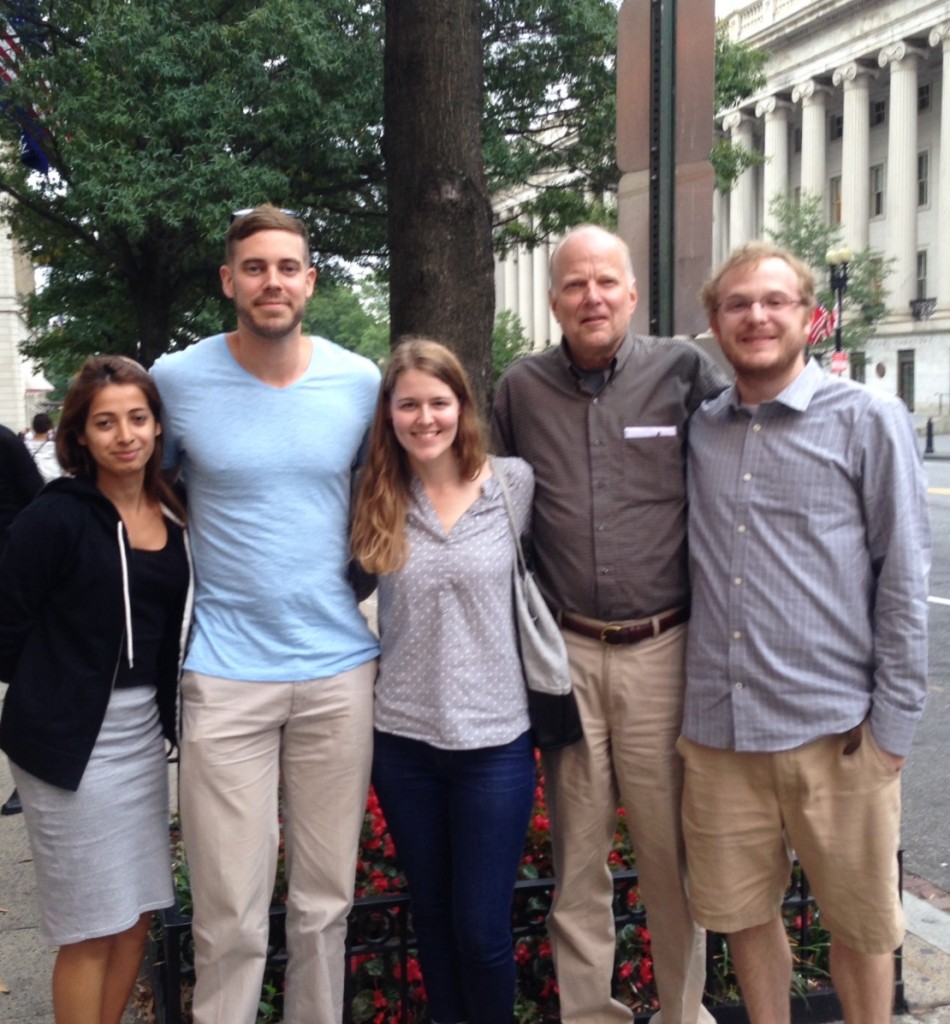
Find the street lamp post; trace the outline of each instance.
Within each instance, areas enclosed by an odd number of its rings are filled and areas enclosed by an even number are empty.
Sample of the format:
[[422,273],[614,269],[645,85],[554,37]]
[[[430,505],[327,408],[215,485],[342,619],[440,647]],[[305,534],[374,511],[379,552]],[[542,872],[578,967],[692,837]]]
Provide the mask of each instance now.
[[826,255],[826,260],[830,273],[830,285],[835,297],[836,322],[835,333],[835,352],[842,352],[842,297],[847,288],[849,265],[853,257],[852,250],[845,245],[837,249],[829,249]]

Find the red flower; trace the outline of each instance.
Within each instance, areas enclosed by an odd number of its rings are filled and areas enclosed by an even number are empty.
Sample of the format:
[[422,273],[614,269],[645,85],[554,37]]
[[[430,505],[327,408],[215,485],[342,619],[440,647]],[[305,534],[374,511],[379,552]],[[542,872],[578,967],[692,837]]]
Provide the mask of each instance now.
[[640,960],[639,969],[640,980],[643,985],[648,985],[652,983],[655,977],[652,958],[645,956]]

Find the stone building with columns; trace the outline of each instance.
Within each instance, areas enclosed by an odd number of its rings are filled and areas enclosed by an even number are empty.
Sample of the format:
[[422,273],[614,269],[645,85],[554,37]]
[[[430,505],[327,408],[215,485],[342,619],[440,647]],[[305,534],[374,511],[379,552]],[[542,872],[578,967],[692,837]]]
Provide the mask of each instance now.
[[15,246],[7,231],[0,227],[0,423],[16,432],[30,425],[33,414],[46,408],[45,399],[50,390],[49,384],[41,377],[34,373],[31,367],[20,355],[19,345],[28,335],[22,312],[22,297],[34,289],[33,267]]
[[764,154],[764,164],[744,172],[731,194],[715,197],[713,253],[718,260],[740,243],[763,235],[770,226],[770,206],[774,196],[809,194],[821,196],[827,221],[840,225],[842,240],[855,251],[869,246],[894,262],[885,282],[887,314],[852,371],[870,386],[901,396],[919,418],[950,416],[950,7],[945,0],[756,0],[725,18],[731,37],[769,54],[764,90],[721,116],[721,126],[735,142]]

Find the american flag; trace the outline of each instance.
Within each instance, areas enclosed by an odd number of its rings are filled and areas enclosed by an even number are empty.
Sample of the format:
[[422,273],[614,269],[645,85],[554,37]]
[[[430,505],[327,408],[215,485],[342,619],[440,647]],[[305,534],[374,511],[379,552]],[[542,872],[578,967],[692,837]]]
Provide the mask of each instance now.
[[[21,128],[21,159],[25,165],[43,174],[49,174],[49,162],[43,147],[44,130],[34,111],[8,105],[0,100],[0,109]],[[0,29],[0,90],[14,81],[18,74],[18,65],[24,57],[24,52],[21,42],[22,35],[29,39],[29,29],[24,18],[17,17],[15,23],[23,23],[24,29],[18,34],[14,26],[9,24]],[[30,5],[24,3],[20,5],[21,10]]]
[[838,312],[836,308],[829,310],[822,305],[816,305],[812,318],[808,336],[808,345],[814,345],[824,341],[833,335],[838,323]]

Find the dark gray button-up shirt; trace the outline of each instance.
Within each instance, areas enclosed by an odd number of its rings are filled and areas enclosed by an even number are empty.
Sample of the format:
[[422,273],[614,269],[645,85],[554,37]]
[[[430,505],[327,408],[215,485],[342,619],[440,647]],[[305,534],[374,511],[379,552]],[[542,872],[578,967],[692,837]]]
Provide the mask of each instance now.
[[686,425],[690,415],[704,399],[724,390],[726,377],[709,357],[689,341],[627,335],[603,384],[596,393],[572,365],[565,345],[520,360],[510,367],[499,384],[493,415],[494,440],[499,453],[523,457],[535,470],[533,535],[536,572],[551,606],[606,621],[644,618],[688,602],[685,466]]

